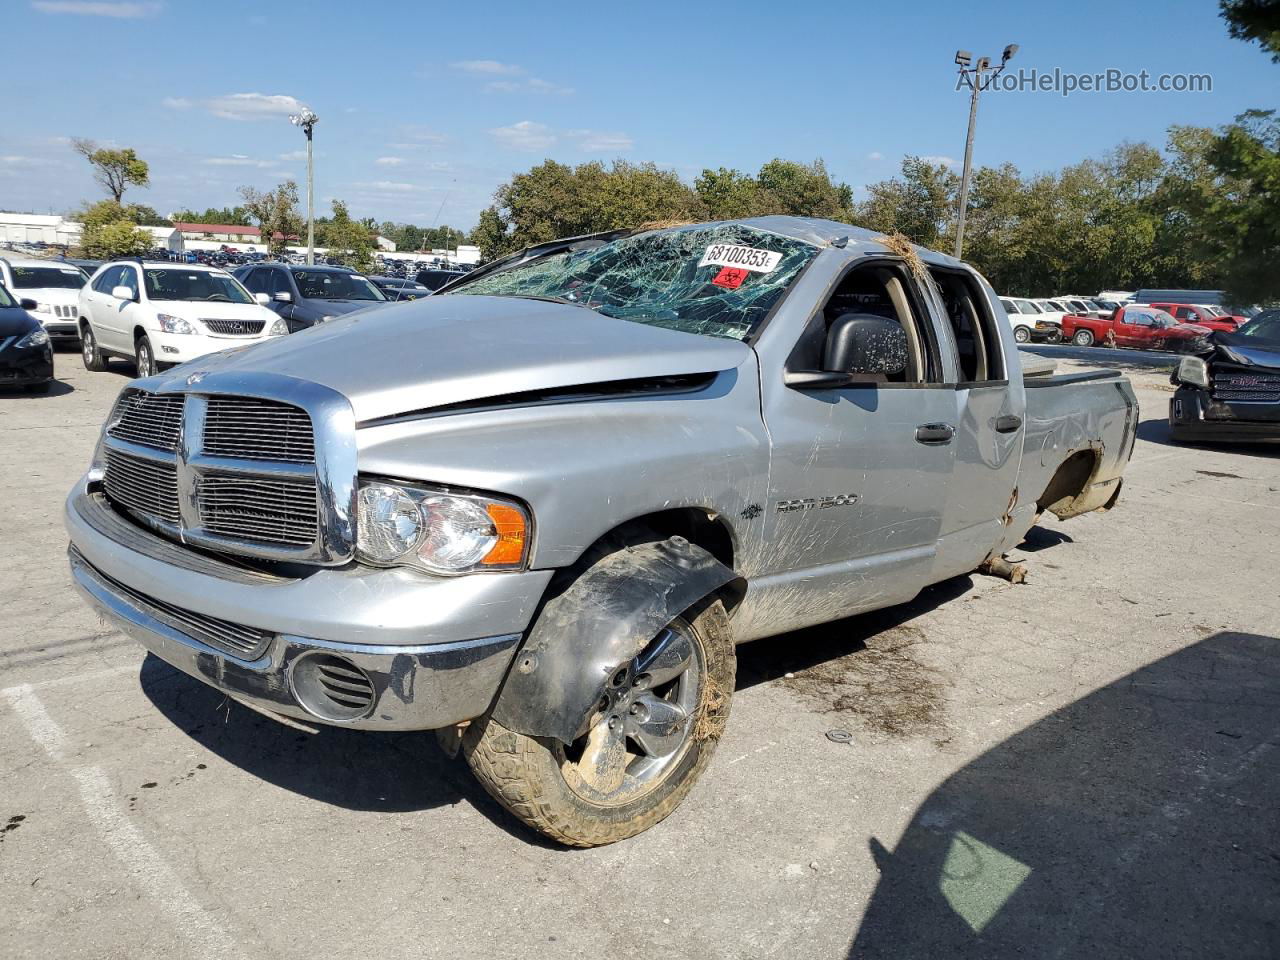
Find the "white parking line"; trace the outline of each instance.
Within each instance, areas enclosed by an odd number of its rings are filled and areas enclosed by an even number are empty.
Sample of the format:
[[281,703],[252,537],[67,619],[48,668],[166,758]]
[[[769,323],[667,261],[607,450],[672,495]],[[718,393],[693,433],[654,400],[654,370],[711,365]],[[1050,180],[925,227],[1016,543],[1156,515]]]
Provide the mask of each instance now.
[[85,673],[73,674],[11,687],[0,690],[0,694],[7,696],[16,691],[42,689],[50,687],[93,681],[124,673],[137,672],[140,668],[140,663],[129,664]]
[[[244,956],[234,941],[187,890],[162,856],[147,840],[138,828],[122,816],[108,776],[100,767],[90,766],[71,771],[79,786],[82,804],[101,837],[113,850],[138,886],[171,914],[179,934],[193,942],[197,956],[243,960]],[[30,684],[5,689],[3,693],[35,742],[55,761],[62,763],[68,759],[68,737],[52,718]]]

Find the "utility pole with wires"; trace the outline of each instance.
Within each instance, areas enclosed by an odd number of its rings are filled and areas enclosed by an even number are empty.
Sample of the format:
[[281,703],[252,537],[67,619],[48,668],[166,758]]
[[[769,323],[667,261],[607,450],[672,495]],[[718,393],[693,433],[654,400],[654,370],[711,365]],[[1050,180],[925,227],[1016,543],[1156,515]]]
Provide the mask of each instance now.
[[971,93],[969,116],[958,211],[954,256],[960,260],[962,253],[972,161],[972,154],[980,92],[989,86],[1002,71],[1019,49],[1018,44],[1009,44],[1004,49],[1000,65],[992,71],[990,57],[980,57],[974,64],[971,52],[963,50],[956,51],[955,60],[962,80],[970,85]]

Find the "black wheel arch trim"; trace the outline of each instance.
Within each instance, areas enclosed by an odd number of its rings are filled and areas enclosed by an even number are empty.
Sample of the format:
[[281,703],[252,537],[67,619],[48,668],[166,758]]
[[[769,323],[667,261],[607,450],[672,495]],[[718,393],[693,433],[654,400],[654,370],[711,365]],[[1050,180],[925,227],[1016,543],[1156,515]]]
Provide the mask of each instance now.
[[584,732],[608,681],[618,668],[632,660],[667,624],[705,598],[731,584],[740,585],[742,579],[703,548],[677,537],[666,540],[621,548],[596,562],[547,602],[513,661],[505,682],[492,709],[492,716],[505,727],[528,736],[553,738],[569,744]]

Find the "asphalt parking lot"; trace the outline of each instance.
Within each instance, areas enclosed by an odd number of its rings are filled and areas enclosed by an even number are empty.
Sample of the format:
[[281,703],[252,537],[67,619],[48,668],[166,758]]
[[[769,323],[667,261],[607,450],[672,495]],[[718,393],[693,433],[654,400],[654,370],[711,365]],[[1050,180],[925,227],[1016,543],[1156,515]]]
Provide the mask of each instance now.
[[[1276,957],[1280,941],[1280,449],[1173,447],[1163,421],[1168,385],[1158,368],[1133,368],[1143,419],[1119,507],[1064,523],[1047,518],[1014,555],[1030,569],[1026,585],[970,576],[935,586],[910,605],[739,648],[739,684],[727,733],[705,777],[677,813],[645,835],[611,847],[571,852],[546,845],[512,822],[429,736],[293,729],[239,706],[152,658],[98,621],[68,586],[61,500],[86,464],[103,417],[131,368],[87,374],[76,355],[60,353],[57,384],[48,396],[0,395],[0,541],[9,557],[0,593],[10,626],[0,637],[0,957],[114,958],[399,957]],[[1097,351],[1084,362],[1126,363],[1121,353]]]

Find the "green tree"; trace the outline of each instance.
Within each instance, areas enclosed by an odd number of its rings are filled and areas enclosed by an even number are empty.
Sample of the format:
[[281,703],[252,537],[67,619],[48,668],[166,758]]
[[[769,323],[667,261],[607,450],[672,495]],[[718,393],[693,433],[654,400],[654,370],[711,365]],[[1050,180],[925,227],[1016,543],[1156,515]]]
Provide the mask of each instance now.
[[935,249],[944,246],[951,230],[960,179],[944,164],[936,164],[917,156],[907,156],[902,160],[901,177],[868,185],[868,198],[854,210],[847,212],[846,218],[874,230],[885,233],[900,232],[914,243]]
[[130,185],[145,187],[150,185],[148,164],[139,158],[133,148],[111,149],[99,148],[93,140],[75,137],[72,141],[72,148],[90,163],[97,181],[110,195],[117,204],[121,203],[126,188]]
[[706,219],[706,208],[695,191],[681,181],[674,172],[662,170],[652,163],[635,164],[620,160],[607,167],[596,161],[575,167],[548,160],[497,188],[492,206],[484,211],[472,235],[486,260],[529,245],[559,238],[613,229],[637,227],[646,223]]
[[172,218],[172,222],[247,226],[252,224],[248,211],[242,206],[222,208],[208,208],[202,213],[187,209],[176,212]]
[[763,165],[757,177],[759,188],[771,196],[779,212],[790,215],[825,218],[849,222],[853,214],[853,189],[844,183],[836,184],[831,181],[823,160],[818,159],[809,165],[777,158]]
[[327,256],[337,259],[346,265],[366,272],[373,267],[373,254],[375,233],[366,222],[352,220],[345,202],[334,199],[332,203],[332,217],[317,225],[317,244],[328,248]]
[[1273,61],[1280,63],[1280,0],[1220,0],[1220,15],[1227,23],[1230,37],[1248,42],[1257,42],[1265,52],[1270,53]]
[[261,232],[262,241],[270,253],[277,256],[285,252],[290,238],[297,238],[304,226],[298,211],[298,195],[296,182],[289,180],[264,193],[250,186],[242,186],[239,190],[243,208],[251,220],[256,220]]
[[705,169],[695,181],[695,191],[705,206],[709,217],[713,220],[726,220],[781,213],[781,207],[776,197],[762,187],[756,179],[735,169],[721,167],[716,170]]
[[138,229],[137,223],[130,219],[130,211],[115,200],[103,200],[88,207],[78,215],[82,224],[81,247],[86,256],[97,259],[142,255],[152,247],[152,238],[148,232]]
[[1280,301],[1280,183],[1280,120],[1274,110],[1250,110],[1236,118],[1236,122],[1224,128],[1208,150],[1207,158],[1221,188],[1211,193],[1198,212],[1204,219],[1203,232],[1211,249],[1220,256],[1224,285],[1234,301],[1243,304]]

